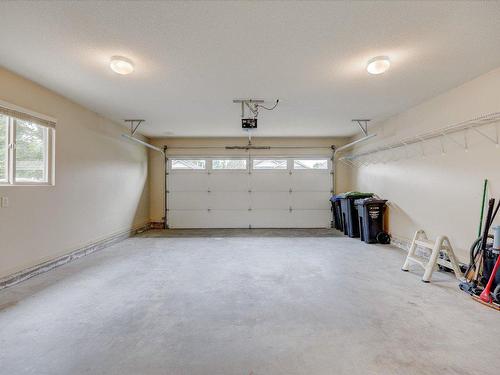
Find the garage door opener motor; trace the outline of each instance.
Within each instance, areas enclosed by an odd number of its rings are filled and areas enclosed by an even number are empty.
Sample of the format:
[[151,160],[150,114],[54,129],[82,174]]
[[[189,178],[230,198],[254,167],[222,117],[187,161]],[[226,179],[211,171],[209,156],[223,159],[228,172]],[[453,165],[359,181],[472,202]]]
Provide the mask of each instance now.
[[261,99],[234,99],[232,103],[241,104],[241,121],[242,129],[248,132],[249,136],[249,140],[251,140],[251,131],[257,128],[257,120],[259,113],[260,108],[270,111],[274,110],[277,106],[279,102],[279,99],[277,99],[272,107],[267,107],[264,105],[265,101]]

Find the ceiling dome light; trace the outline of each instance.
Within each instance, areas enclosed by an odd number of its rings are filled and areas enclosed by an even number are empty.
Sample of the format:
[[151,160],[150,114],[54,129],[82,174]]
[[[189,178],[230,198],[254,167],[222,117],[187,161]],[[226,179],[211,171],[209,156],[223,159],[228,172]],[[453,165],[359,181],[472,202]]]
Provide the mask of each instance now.
[[389,57],[385,56],[378,56],[369,60],[366,67],[368,73],[375,75],[381,74],[387,71],[390,67],[390,61]]
[[132,73],[134,70],[134,66],[133,62],[129,59],[121,56],[113,56],[110,61],[110,68],[115,72],[122,75],[126,75]]

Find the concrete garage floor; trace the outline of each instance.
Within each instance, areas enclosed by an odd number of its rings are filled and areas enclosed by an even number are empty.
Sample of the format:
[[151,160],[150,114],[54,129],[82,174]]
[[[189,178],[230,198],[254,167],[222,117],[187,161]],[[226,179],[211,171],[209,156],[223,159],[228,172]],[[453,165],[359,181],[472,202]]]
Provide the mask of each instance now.
[[12,375],[29,374],[189,374],[240,375],[288,374],[497,374],[500,367],[500,313],[480,305],[458,290],[456,281],[448,274],[436,273],[433,284],[425,284],[420,281],[421,272],[404,273],[399,271],[404,259],[403,251],[387,246],[368,245],[343,237],[287,237],[282,230],[260,237],[218,236],[192,237],[167,237],[159,231],[151,231],[0,292],[0,373]]

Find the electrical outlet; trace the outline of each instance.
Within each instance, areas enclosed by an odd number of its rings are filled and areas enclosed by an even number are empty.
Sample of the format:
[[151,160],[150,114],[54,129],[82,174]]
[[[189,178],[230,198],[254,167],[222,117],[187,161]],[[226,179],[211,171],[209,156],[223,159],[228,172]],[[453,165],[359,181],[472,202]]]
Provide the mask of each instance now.
[[9,207],[9,201],[8,197],[1,197],[0,200],[0,205],[2,208],[6,208]]

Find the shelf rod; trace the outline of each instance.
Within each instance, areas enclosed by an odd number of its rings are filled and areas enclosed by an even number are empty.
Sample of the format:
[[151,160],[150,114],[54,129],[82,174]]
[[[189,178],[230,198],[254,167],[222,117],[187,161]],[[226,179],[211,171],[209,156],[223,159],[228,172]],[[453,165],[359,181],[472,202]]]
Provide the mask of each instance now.
[[405,138],[394,143],[361,153],[342,156],[340,159],[349,159],[351,160],[381,152],[391,150],[402,147],[406,147],[413,144],[421,143],[422,147],[425,141],[471,129],[485,137],[498,145],[498,139],[493,139],[477,129],[479,128],[500,121],[500,112],[495,112],[482,116],[478,117],[436,130],[411,137]]

